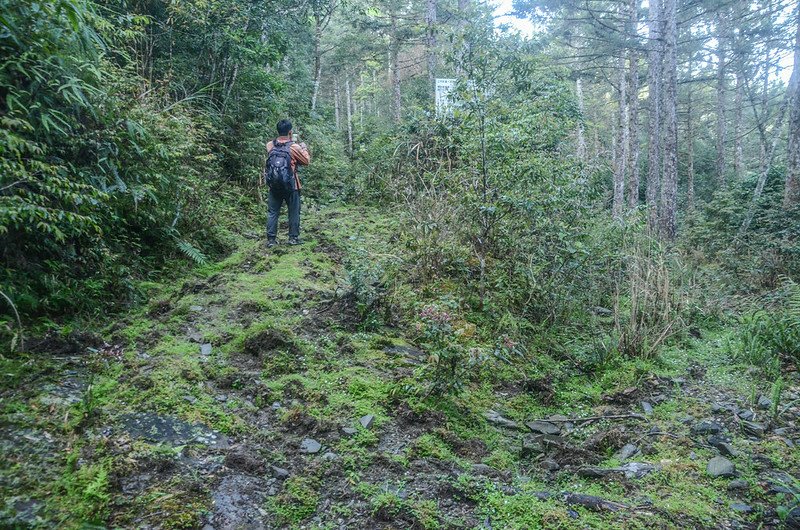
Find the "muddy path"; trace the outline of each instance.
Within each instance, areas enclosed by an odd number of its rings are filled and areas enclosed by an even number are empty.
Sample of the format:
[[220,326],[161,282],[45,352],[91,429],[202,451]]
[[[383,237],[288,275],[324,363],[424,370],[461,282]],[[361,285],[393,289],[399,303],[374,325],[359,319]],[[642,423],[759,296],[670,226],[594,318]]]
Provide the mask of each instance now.
[[385,212],[360,208],[328,208],[307,212],[303,246],[265,249],[259,239],[246,240],[235,254],[182,281],[156,288],[147,304],[104,329],[46,336],[35,342],[29,356],[5,361],[0,425],[2,526],[17,528],[80,527],[237,529],[242,528],[775,528],[792,525],[800,515],[780,511],[798,491],[798,379],[788,376],[777,415],[765,388],[743,392],[711,335],[670,353],[661,367],[621,367],[622,375],[601,382],[564,365],[534,381],[522,381],[512,369],[478,379],[459,397],[437,398],[420,391],[419,368],[429,361],[392,305],[403,303],[399,298],[374,304],[385,292],[386,271],[397,264],[397,227]]

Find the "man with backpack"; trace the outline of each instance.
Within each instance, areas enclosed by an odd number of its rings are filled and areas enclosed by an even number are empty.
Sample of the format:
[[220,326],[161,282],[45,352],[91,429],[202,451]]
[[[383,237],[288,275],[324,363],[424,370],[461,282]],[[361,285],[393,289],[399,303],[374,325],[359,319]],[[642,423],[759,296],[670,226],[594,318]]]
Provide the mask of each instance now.
[[300,229],[300,197],[301,183],[297,173],[297,165],[308,165],[310,161],[310,154],[305,143],[295,143],[292,131],[292,123],[286,118],[277,123],[278,138],[267,143],[267,162],[264,174],[264,180],[269,187],[268,206],[267,247],[271,248],[277,244],[278,219],[283,202],[287,203],[289,222],[289,245],[300,245],[299,233]]

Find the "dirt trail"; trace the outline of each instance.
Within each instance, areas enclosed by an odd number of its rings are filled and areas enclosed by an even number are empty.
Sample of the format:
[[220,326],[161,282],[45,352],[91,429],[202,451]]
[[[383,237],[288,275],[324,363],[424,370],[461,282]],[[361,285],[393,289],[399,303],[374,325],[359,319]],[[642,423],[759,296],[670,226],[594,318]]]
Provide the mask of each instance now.
[[[672,358],[672,373],[639,373],[631,385],[601,387],[575,372],[556,384],[544,376],[538,383],[522,385],[517,375],[498,372],[494,384],[475,385],[458,398],[436,399],[407,390],[418,383],[415,369],[426,362],[426,354],[411,344],[389,317],[376,326],[363,305],[380,292],[382,258],[393,255],[395,234],[391,219],[376,210],[332,208],[308,212],[304,246],[280,246],[269,252],[254,238],[231,257],[178,284],[158,289],[149,304],[101,333],[47,338],[35,344],[34,356],[7,363],[0,437],[4,456],[0,480],[5,502],[0,521],[10,527],[78,526],[84,521],[124,528],[328,528],[743,527],[776,527],[782,524],[776,507],[797,488],[797,405],[797,380],[787,383],[788,406],[776,420],[732,386],[713,379],[720,363],[687,363],[685,353]],[[713,478],[706,467],[715,456],[725,457],[736,469]]]

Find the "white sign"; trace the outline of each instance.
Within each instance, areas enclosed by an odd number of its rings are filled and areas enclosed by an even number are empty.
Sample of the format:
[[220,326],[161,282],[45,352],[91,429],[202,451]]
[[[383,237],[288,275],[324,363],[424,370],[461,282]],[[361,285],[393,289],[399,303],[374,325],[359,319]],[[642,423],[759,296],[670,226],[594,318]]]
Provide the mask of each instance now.
[[453,94],[457,80],[453,78],[437,78],[435,81],[435,104],[437,117],[442,115],[451,111],[454,103]]

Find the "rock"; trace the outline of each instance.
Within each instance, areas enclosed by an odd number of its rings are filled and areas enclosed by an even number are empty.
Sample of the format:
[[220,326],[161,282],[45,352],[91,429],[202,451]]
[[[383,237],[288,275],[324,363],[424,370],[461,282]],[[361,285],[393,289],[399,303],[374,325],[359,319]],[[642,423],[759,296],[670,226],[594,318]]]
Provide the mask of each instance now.
[[750,513],[754,510],[753,509],[752,507],[746,504],[742,503],[731,503],[730,508],[734,511],[738,513]]
[[276,466],[272,465],[271,467],[272,473],[275,478],[279,480],[284,480],[290,476],[289,470]]
[[774,429],[773,433],[778,436],[786,436],[786,435],[791,433],[792,431],[793,430],[787,427],[783,427],[781,428]]
[[614,468],[585,467],[578,470],[578,475],[585,478],[603,478],[615,472]]
[[221,402],[225,402],[229,399],[228,398],[225,394],[220,394],[215,397],[216,401]]
[[561,467],[555,460],[551,459],[544,459],[541,463],[542,467],[546,470],[552,472],[558,471]]
[[359,422],[363,428],[368,429],[371,427],[374,421],[374,415],[370,414],[364,416],[359,419]]
[[787,529],[795,530],[800,529],[800,506],[796,506],[788,513],[786,517],[784,522]]
[[200,345],[200,351],[201,355],[207,356],[211,354],[212,352],[212,345],[209,343],[205,343]]
[[697,460],[698,456],[694,451],[691,451],[689,454],[689,459],[693,461]]
[[203,337],[204,336],[200,333],[195,331],[196,332],[192,332],[187,335],[187,339],[191,342],[200,343],[202,343]]
[[626,478],[641,478],[653,472],[657,469],[654,465],[646,463],[634,462],[630,462],[616,469],[623,472]]
[[526,425],[530,430],[537,434],[558,435],[561,431],[560,427],[552,423],[543,421],[535,421],[531,422],[527,422]]
[[306,438],[302,440],[300,447],[300,452],[306,454],[314,454],[318,453],[321,449],[321,444],[315,440],[310,438]]
[[499,471],[488,465],[480,463],[472,464],[472,472],[476,475],[491,477],[499,476]]
[[756,422],[750,421],[742,421],[740,425],[743,432],[749,435],[757,437],[762,437],[766,431],[766,427],[762,424]]
[[710,460],[707,466],[707,473],[713,477],[732,477],[735,473],[735,467],[733,463],[725,457],[717,456]]
[[533,454],[542,453],[546,451],[548,447],[559,447],[563,448],[568,446],[568,442],[565,438],[556,435],[530,434],[523,438],[522,443],[521,456],[525,457]]
[[731,481],[726,488],[730,491],[744,491],[749,490],[750,487],[748,482],[744,480],[740,479],[736,479]]
[[356,428],[348,427],[345,427],[341,428],[342,435],[343,434],[349,437],[353,436],[358,432]]
[[700,435],[717,434],[722,431],[722,427],[717,423],[713,421],[702,421],[695,424],[691,429],[691,433],[695,435]]
[[639,453],[639,448],[633,444],[628,443],[624,446],[615,454],[615,458],[621,461],[626,460]]
[[648,415],[652,414],[653,410],[653,408],[651,404],[650,403],[646,401],[641,401],[641,406],[645,414]]
[[192,312],[202,312],[203,310],[203,306],[193,305],[188,309]]
[[271,408],[274,411],[276,411],[282,408],[282,404],[279,402],[277,401],[272,403]]
[[484,415],[487,421],[494,424],[505,428],[514,429],[519,429],[518,423],[504,417],[497,412],[492,410],[487,410]]
[[185,395],[184,397],[183,395],[183,399],[189,403],[192,404],[196,403],[197,399],[193,396],[189,395]]
[[654,404],[659,404],[664,402],[668,400],[667,396],[665,394],[661,393],[651,397],[649,401]]
[[737,415],[740,419],[745,420],[751,420],[753,419],[755,415],[753,411],[748,409],[743,409],[745,410],[740,410]]
[[729,456],[734,457],[738,456],[738,452],[723,436],[713,435],[709,436],[707,440],[710,445],[715,448],[724,456]]
[[567,416],[559,414],[554,414],[549,417],[550,422],[555,424],[560,427],[562,431],[569,431],[573,429],[574,425],[569,419]]
[[757,405],[760,409],[764,410],[768,410],[771,406],[772,404],[772,400],[766,396],[765,395],[761,395],[758,399]]
[[326,461],[330,462],[334,462],[340,460],[340,456],[333,452],[328,452],[324,453],[321,458]]

